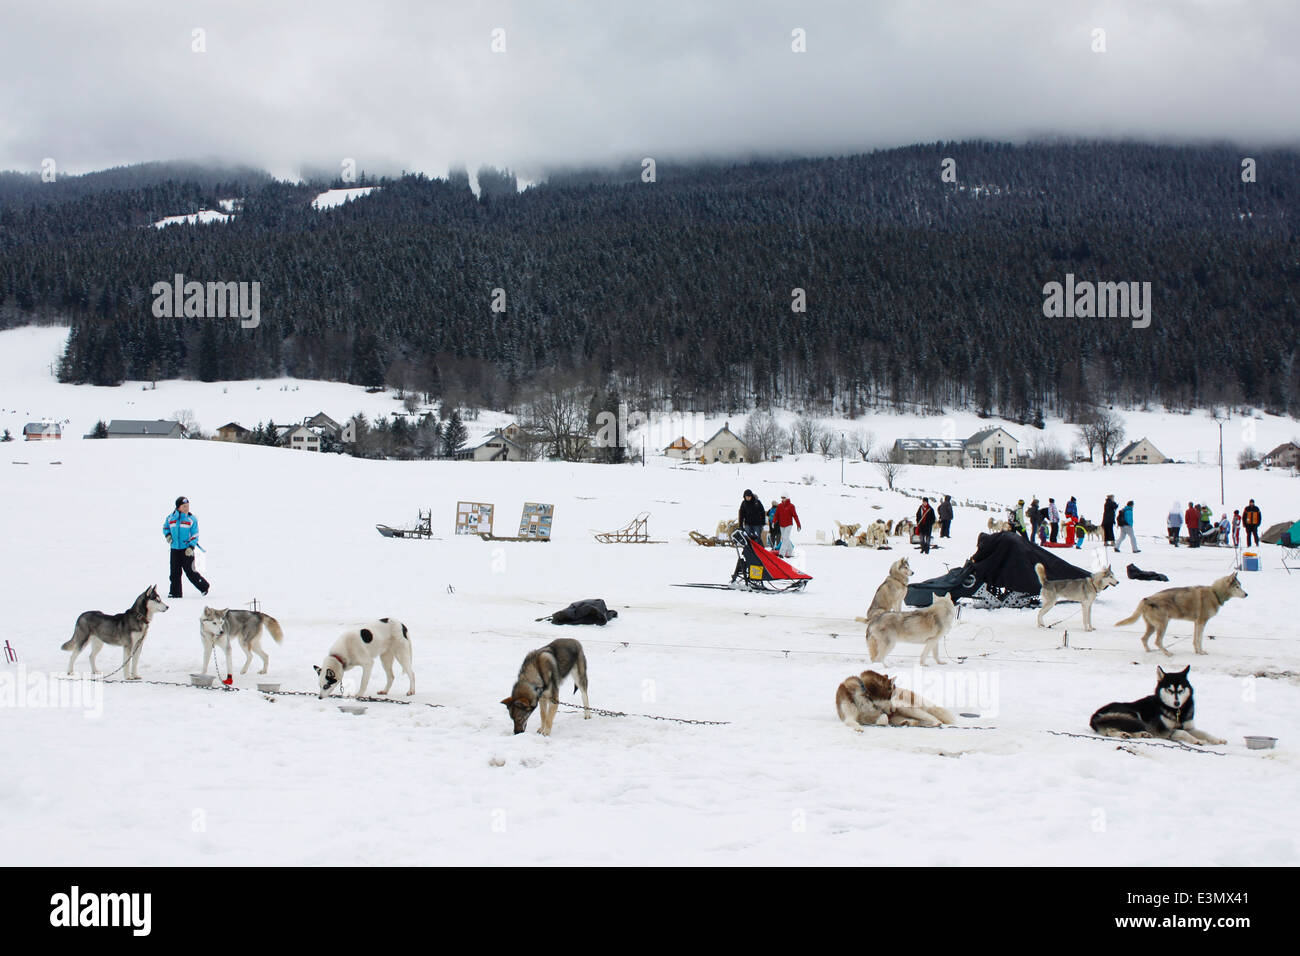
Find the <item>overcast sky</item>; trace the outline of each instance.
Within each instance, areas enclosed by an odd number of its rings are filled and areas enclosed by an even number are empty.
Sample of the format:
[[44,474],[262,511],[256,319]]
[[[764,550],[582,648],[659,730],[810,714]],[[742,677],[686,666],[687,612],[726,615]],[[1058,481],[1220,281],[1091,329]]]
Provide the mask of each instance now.
[[[1300,3],[1295,0],[1001,0],[743,0],[520,0],[516,2],[365,0],[213,0],[63,0],[53,3],[0,0],[0,169],[36,170],[50,156],[65,174],[148,160],[218,158],[252,163],[285,177],[309,165],[335,169],[348,156],[370,171],[419,170],[443,176],[450,164],[510,166],[530,178],[553,166],[658,157],[837,154],[939,139],[1121,136],[1148,139],[1232,139],[1247,145],[1300,143]],[[806,53],[791,52],[794,29],[806,30]],[[505,53],[492,52],[493,30],[504,29]],[[1105,53],[1092,52],[1096,28],[1105,30]],[[195,29],[205,30],[206,52],[193,52]]]

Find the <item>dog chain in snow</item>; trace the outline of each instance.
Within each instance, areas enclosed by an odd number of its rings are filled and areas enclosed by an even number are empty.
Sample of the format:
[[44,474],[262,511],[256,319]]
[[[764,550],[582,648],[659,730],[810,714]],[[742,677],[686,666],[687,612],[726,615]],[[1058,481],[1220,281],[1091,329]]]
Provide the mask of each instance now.
[[1143,739],[1134,737],[1122,738],[1109,737],[1100,735],[1085,734],[1048,730],[1049,734],[1097,741],[1122,740],[1121,749],[1128,744],[1137,744],[1168,749],[1180,749],[1197,753],[1207,753],[1222,756],[1227,755],[1223,752],[1209,749],[1204,747],[1188,745],[1178,741],[1171,741],[1167,742]]
[[[211,691],[237,692],[248,689],[229,685],[201,687],[197,685],[184,683],[158,680],[124,680],[115,683],[132,684],[145,684],[193,688]],[[414,703],[419,703],[432,708],[441,708],[445,705],[428,702],[410,701],[384,697],[355,697],[353,698],[340,698],[373,703],[382,703],[408,706]],[[265,696],[317,696],[316,692],[306,691],[257,691]]]
[[[637,717],[697,725],[729,725],[731,721],[716,721],[691,719],[654,715],[639,714],[614,711],[593,707],[588,707],[590,711],[604,716],[621,717]],[[584,709],[579,705],[560,700],[559,705],[576,709]]]

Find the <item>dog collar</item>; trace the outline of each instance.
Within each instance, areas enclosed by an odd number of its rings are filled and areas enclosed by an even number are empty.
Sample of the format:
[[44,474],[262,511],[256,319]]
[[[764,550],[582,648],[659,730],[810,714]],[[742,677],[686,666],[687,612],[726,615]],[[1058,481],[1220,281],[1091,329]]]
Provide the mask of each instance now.
[[346,670],[347,667],[346,661],[340,657],[336,654],[331,653],[330,656],[339,661],[340,665],[341,663]]

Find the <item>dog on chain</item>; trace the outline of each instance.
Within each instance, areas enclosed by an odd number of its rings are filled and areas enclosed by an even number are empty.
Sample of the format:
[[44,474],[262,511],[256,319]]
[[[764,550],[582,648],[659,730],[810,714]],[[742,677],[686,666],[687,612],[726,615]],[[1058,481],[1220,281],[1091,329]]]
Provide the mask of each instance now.
[[1230,598],[1247,598],[1235,572],[1207,586],[1177,587],[1162,590],[1141,600],[1132,615],[1117,622],[1116,626],[1124,626],[1133,623],[1140,616],[1144,619],[1146,629],[1141,639],[1144,651],[1150,651],[1148,640],[1152,633],[1156,633],[1156,647],[1169,656],[1173,654],[1163,646],[1163,638],[1170,620],[1186,620],[1194,622],[1194,650],[1197,655],[1208,653],[1202,649],[1202,638],[1206,624]]
[[558,706],[560,685],[573,672],[575,679],[575,691],[581,690],[585,719],[590,719],[588,694],[587,663],[582,646],[576,639],[560,638],[543,647],[530,652],[525,656],[510,696],[501,701],[511,715],[514,735],[523,733],[529,718],[534,710],[541,706],[541,725],[538,731],[545,736],[550,734]]
[[931,703],[909,690],[897,687],[893,679],[879,673],[869,670],[844,680],[836,690],[836,710],[841,720],[852,729],[859,731],[865,726],[921,726],[932,727],[956,722],[954,715],[944,708]]
[[67,672],[71,676],[77,658],[87,643],[91,644],[90,662],[93,674],[97,674],[96,657],[104,645],[122,646],[126,680],[138,680],[138,653],[154,615],[168,610],[168,606],[161,598],[155,586],[151,586],[140,594],[126,611],[116,614],[109,614],[99,611],[85,611],[76,620],[73,636],[61,646],[61,650],[72,651]]
[[1193,690],[1188,680],[1190,665],[1179,672],[1167,672],[1157,666],[1157,685],[1152,695],[1133,702],[1123,703],[1117,702],[1106,705],[1092,715],[1090,725],[1094,732],[1107,736],[1123,738],[1138,737],[1158,737],[1198,746],[1206,743],[1220,745],[1226,741],[1193,727],[1194,707]]
[[925,667],[927,656],[931,656],[937,664],[942,664],[937,652],[938,644],[951,628],[956,618],[956,607],[950,593],[935,598],[931,606],[914,611],[904,612],[887,611],[878,613],[866,624],[866,637],[870,660],[875,663],[882,663],[897,643],[915,643],[924,645],[918,662]]
[[1078,601],[1082,607],[1082,618],[1085,631],[1095,630],[1091,623],[1091,608],[1098,594],[1107,587],[1118,585],[1118,580],[1113,574],[1109,566],[1082,579],[1047,580],[1045,566],[1039,562],[1034,568],[1041,586],[1042,605],[1037,615],[1037,626],[1044,627],[1043,617],[1059,600]]
[[393,661],[400,663],[409,681],[407,697],[415,693],[415,677],[411,660],[411,645],[407,628],[402,622],[386,617],[359,629],[347,631],[335,641],[321,666],[315,667],[319,683],[319,699],[328,696],[337,685],[341,691],[344,672],[358,666],[362,668],[361,682],[356,697],[364,697],[371,670],[376,659],[382,662],[388,681],[379,694],[388,694],[394,681]]
[[206,674],[215,646],[224,650],[226,662],[226,675],[232,674],[231,640],[233,636],[245,653],[246,660],[241,673],[246,675],[254,653],[261,658],[263,666],[258,674],[267,674],[269,658],[261,646],[261,633],[264,626],[276,643],[282,643],[283,633],[280,625],[276,619],[262,612],[237,609],[216,609],[205,606],[200,618],[200,633],[204,648],[204,657],[202,673]]
[[892,564],[887,577],[878,588],[865,617],[854,618],[857,622],[867,624],[879,613],[890,611],[894,612],[901,611],[902,604],[912,572],[907,558],[903,557]]

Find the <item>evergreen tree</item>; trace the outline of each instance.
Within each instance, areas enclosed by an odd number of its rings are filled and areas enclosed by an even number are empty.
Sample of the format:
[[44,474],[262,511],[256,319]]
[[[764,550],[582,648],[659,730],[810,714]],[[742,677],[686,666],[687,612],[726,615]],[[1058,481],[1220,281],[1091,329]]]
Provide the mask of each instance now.
[[444,458],[453,458],[466,442],[468,436],[467,430],[461,420],[459,410],[453,410],[443,430],[442,441]]

